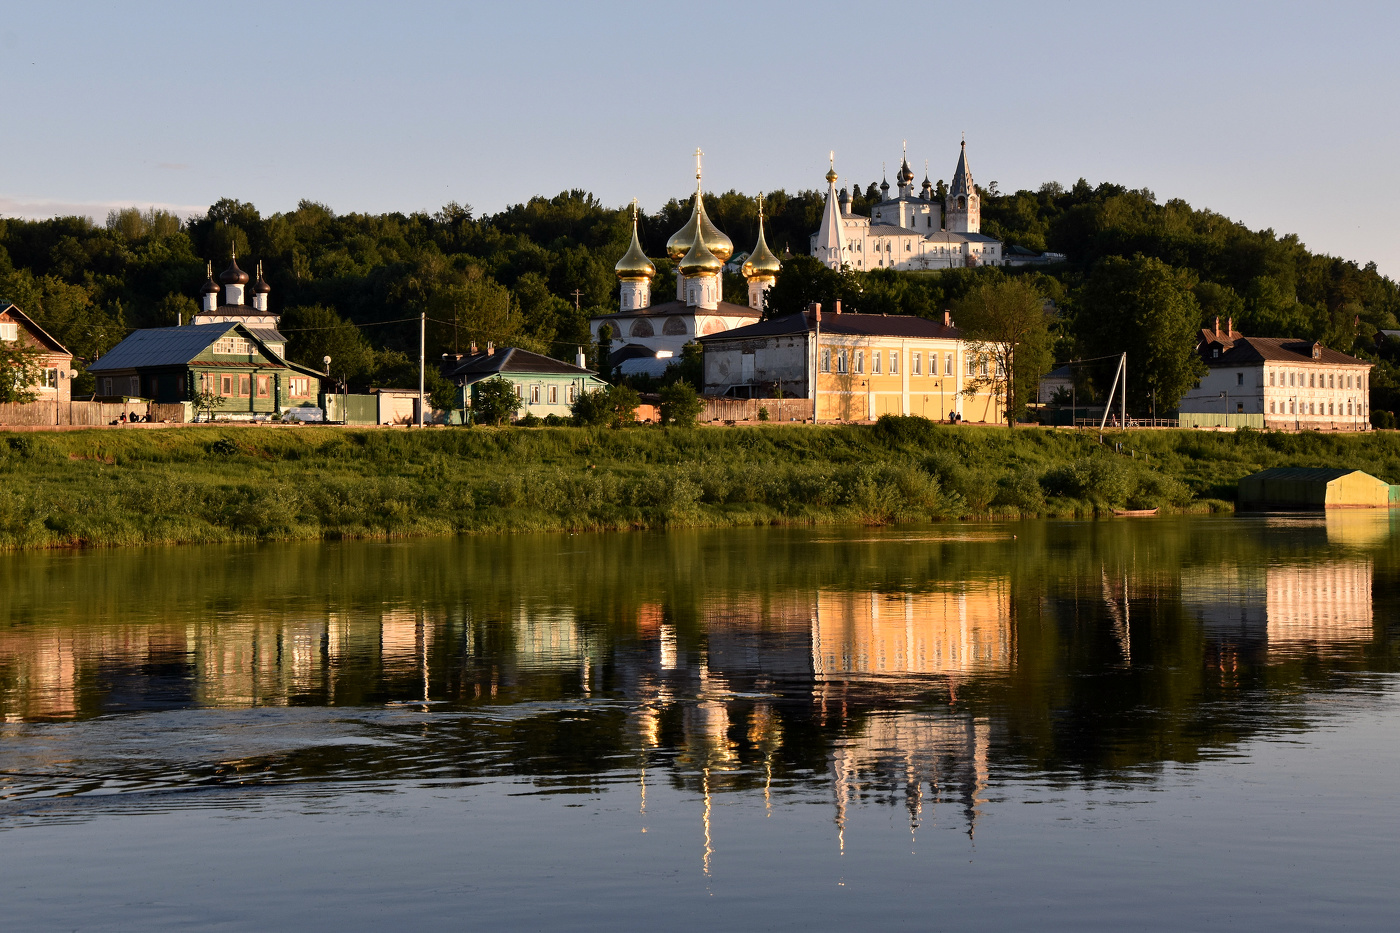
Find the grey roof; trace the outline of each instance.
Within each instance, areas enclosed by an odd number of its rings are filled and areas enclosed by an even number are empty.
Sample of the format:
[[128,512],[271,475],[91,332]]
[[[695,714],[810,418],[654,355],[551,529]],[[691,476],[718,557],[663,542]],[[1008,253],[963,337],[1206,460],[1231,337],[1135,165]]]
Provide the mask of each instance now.
[[[1303,363],[1322,363],[1338,365],[1371,366],[1369,362],[1326,347],[1319,347],[1320,353],[1316,360],[1312,355],[1314,342],[1292,338],[1243,337],[1237,332],[1232,332],[1233,342],[1226,344],[1220,340],[1208,342],[1204,336],[1198,346],[1198,351],[1207,366],[1225,367],[1269,361]],[[1212,356],[1210,351],[1217,344],[1224,344],[1218,357]],[[1202,335],[1212,333],[1207,329]]]
[[470,381],[498,374],[520,374],[595,375],[592,371],[519,348],[503,348],[492,354],[483,352],[464,357],[459,365],[452,370],[450,376],[465,378]]
[[731,316],[751,316],[756,318],[761,316],[761,312],[748,306],[719,300],[716,310],[706,309],[688,305],[683,302],[673,300],[637,310],[613,312],[601,315],[595,315],[594,319],[643,317],[657,315],[696,314],[721,314]]
[[970,170],[967,164],[965,143],[965,139],[962,144],[952,183],[949,188],[950,197],[962,195],[966,196],[973,194],[974,185]]
[[156,366],[175,366],[187,364],[229,331],[240,326],[232,321],[207,324],[137,330],[104,355],[87,367],[89,372],[97,372]]
[[275,328],[245,325],[246,329],[256,338],[263,343],[269,343],[285,345],[288,339]]
[[[845,336],[876,336],[933,339],[957,339],[962,333],[954,326],[946,326],[940,322],[907,315],[882,315],[847,313],[837,314],[831,313],[823,316],[821,324],[822,333]],[[698,338],[700,343],[732,339],[743,340],[763,337],[807,334],[813,329],[813,322],[805,312],[793,314]]]

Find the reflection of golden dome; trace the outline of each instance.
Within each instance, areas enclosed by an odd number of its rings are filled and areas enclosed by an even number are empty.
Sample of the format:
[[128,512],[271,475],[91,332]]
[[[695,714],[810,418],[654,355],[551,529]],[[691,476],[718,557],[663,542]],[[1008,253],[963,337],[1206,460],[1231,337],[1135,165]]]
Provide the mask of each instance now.
[[683,227],[668,240],[666,247],[671,259],[679,261],[687,255],[695,243],[697,229],[702,231],[704,242],[709,251],[723,262],[728,260],[733,254],[733,242],[715,226],[706,213],[700,188],[698,183],[692,214]]
[[758,241],[756,247],[742,266],[742,273],[746,279],[777,277],[781,269],[781,262],[771,251],[766,242],[764,234],[762,204],[760,199],[759,226]]
[[707,245],[703,236],[695,239],[692,245],[681,260],[679,268],[682,275],[688,278],[701,275],[718,275],[723,268],[724,263]]
[[637,230],[637,220],[635,204],[633,210],[633,226],[630,247],[615,266],[616,274],[621,281],[651,279],[656,274],[656,267],[645,255],[640,245]]

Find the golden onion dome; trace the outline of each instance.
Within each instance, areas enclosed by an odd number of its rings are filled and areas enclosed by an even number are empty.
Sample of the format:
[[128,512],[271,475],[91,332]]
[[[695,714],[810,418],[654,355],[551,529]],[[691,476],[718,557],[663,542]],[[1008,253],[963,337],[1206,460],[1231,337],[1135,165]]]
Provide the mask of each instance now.
[[703,275],[717,275],[722,271],[724,263],[707,245],[704,238],[700,237],[696,239],[689,250],[681,260],[679,268],[681,273],[688,278]]
[[762,208],[760,200],[759,229],[757,245],[742,266],[742,273],[747,280],[762,278],[776,277],[781,270],[781,261],[771,251],[766,242],[764,232]]
[[632,280],[651,279],[656,273],[656,267],[641,248],[638,236],[636,207],[633,203],[633,226],[630,246],[624,255],[615,266],[615,272],[620,280]]
[[706,246],[721,262],[726,261],[733,255],[734,249],[732,240],[720,231],[709,218],[705,210],[701,192],[697,184],[694,206],[690,217],[682,228],[672,235],[666,245],[668,255],[672,260],[680,261],[688,254],[695,242],[699,230]]

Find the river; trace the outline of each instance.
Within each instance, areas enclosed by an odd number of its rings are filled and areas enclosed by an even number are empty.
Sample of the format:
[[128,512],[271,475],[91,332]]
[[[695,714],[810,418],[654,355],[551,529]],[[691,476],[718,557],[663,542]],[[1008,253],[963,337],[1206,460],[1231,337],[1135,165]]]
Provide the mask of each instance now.
[[736,530],[0,554],[0,868],[6,930],[757,929],[1390,929],[1400,908],[1400,836],[1390,822],[1400,784],[1400,550],[1388,513]]

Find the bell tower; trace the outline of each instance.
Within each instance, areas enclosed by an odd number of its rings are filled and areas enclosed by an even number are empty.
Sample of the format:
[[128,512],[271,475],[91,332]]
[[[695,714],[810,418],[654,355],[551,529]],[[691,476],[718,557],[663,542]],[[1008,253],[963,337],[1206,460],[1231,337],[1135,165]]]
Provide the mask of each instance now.
[[961,145],[960,155],[944,208],[946,228],[949,232],[968,233],[980,233],[980,200],[967,162],[966,151],[966,143],[964,138]]

